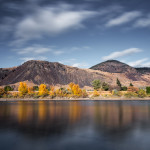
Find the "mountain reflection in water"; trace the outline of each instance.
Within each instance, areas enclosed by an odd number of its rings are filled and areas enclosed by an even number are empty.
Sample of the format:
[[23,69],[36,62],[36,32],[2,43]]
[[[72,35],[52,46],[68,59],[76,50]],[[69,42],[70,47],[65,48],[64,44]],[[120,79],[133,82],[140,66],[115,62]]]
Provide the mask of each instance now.
[[150,101],[82,101],[45,101],[25,102],[22,101],[18,102],[0,102],[0,149],[22,150],[31,149],[40,149],[44,150],[51,149],[53,150],[58,149],[67,149],[71,150],[78,149],[86,150],[91,149],[104,149],[119,150],[134,149],[138,150],[143,149],[149,149],[150,145],[149,139],[150,137]]

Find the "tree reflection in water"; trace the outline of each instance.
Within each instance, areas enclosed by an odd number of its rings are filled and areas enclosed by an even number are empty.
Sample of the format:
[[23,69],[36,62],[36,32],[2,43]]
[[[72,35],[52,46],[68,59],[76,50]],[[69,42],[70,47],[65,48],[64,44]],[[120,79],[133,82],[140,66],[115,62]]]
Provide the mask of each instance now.
[[[59,139],[69,137],[72,141],[77,136],[78,140],[84,143],[87,139],[90,141],[87,145],[91,142],[92,146],[97,138],[97,142],[104,138],[111,141],[124,141],[128,139],[131,135],[136,129],[136,135],[138,130],[146,131],[150,131],[150,102],[146,101],[141,102],[137,101],[115,101],[117,102],[111,101],[41,101],[27,102],[22,101],[18,102],[0,102],[0,134],[3,130],[16,132],[26,137],[30,138],[35,139],[43,137],[49,137]],[[102,146],[104,146],[102,141],[102,143],[96,143]]]

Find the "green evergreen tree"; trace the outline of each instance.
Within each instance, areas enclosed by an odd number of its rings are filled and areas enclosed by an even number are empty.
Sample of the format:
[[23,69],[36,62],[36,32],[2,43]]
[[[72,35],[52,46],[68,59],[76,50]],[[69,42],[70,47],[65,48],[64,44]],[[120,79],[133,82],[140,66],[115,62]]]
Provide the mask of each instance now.
[[101,88],[101,84],[100,80],[94,80],[92,83],[93,88],[96,90],[100,89]]
[[130,86],[133,86],[132,82],[131,84],[130,82]]
[[122,85],[119,79],[117,77],[117,81],[116,82],[118,86],[120,89],[121,91]]

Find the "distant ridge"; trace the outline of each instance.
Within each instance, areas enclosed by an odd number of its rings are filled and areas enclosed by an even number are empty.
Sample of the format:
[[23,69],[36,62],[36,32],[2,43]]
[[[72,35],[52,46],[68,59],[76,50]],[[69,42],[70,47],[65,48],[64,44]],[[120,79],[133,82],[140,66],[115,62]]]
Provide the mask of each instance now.
[[109,60],[104,62],[103,62],[91,67],[90,69],[96,70],[100,70],[105,72],[116,73],[121,73],[132,72],[137,73],[137,70],[134,68],[126,64],[116,60]]
[[0,85],[4,85],[13,84],[23,81],[28,81],[30,82],[38,85],[42,83],[50,85],[52,84],[57,85],[55,84],[65,85],[71,82],[73,82],[80,85],[81,87],[86,86],[91,86],[91,82],[96,79],[98,79],[102,81],[102,82],[106,82],[110,84],[112,86],[116,86],[116,79],[119,78],[123,85],[128,86],[131,82],[135,85],[141,87],[148,85],[150,85],[150,76],[149,67],[148,69],[144,68],[134,68],[124,63],[115,60],[111,60],[97,64],[89,69],[82,69],[75,67],[68,66],[57,62],[53,62],[34,60],[30,60],[32,61],[28,61],[17,67],[8,69],[2,68],[0,70],[0,75],[1,79],[0,81]]

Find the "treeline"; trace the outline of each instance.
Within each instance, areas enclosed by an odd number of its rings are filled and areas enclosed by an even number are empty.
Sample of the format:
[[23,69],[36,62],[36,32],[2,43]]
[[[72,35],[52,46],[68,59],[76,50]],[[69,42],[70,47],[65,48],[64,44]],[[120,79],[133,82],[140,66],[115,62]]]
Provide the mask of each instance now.
[[150,87],[143,88],[139,88],[135,87],[134,86],[131,82],[128,87],[124,86],[123,87],[119,79],[117,77],[116,83],[116,87],[113,87],[113,88],[109,86],[110,85],[104,82],[100,83],[102,82],[99,80],[94,80],[92,83],[92,85],[94,89],[93,96],[96,97],[100,96],[103,90],[104,91],[111,91],[111,93],[103,95],[103,96],[108,97],[120,97],[133,98],[131,97],[137,98],[135,97],[143,98],[148,96],[149,98],[150,96]]
[[64,88],[55,89],[55,87],[53,86],[49,86],[49,87],[44,84],[42,84],[38,87],[39,86],[28,87],[28,85],[24,82],[20,82],[20,84],[18,88],[18,92],[10,92],[13,90],[9,88],[8,87],[3,89],[1,87],[0,92],[0,97],[3,98],[35,98],[41,98],[45,97],[50,98],[61,97],[65,97],[72,98],[70,97],[77,98],[86,98],[88,96],[85,89],[81,89],[79,85],[71,82],[68,86],[68,88]]
[[108,83],[104,82],[102,82],[99,80],[95,80],[90,84],[92,85],[94,90],[88,91],[84,90],[86,89],[81,89],[79,85],[71,82],[67,85],[67,89],[66,87],[57,88],[54,86],[53,85],[49,86],[42,84],[39,86],[35,86],[31,87],[29,86],[24,82],[20,82],[18,89],[18,91],[13,91],[14,89],[10,86],[5,86],[4,88],[0,88],[0,98],[42,98],[46,97],[52,99],[56,97],[64,98],[62,97],[71,98],[83,98],[90,97],[88,98],[99,97],[110,97],[108,98],[115,97],[123,97],[130,98],[135,97],[133,98],[140,97],[138,98],[150,97],[150,87],[143,88],[139,88],[135,87],[131,82],[128,87],[122,85],[118,78],[116,80],[116,87],[111,87]]

